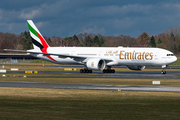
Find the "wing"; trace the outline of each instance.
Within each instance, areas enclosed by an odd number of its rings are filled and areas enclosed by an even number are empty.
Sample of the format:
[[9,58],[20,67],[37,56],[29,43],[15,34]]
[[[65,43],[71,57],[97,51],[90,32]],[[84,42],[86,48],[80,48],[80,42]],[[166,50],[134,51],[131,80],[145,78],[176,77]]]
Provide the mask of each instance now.
[[[29,51],[18,50],[8,49],[4,49],[4,51],[10,51],[17,52],[26,53],[30,53],[30,55],[33,54],[42,54],[44,56],[48,56],[52,55],[57,56],[60,58],[70,58],[75,59],[73,60],[80,62],[78,61],[85,62],[93,57],[76,56],[74,55],[57,54],[53,53],[45,53],[32,51],[27,50]],[[110,62],[114,61],[113,60],[105,58],[106,59],[102,58],[104,59],[106,63]]]

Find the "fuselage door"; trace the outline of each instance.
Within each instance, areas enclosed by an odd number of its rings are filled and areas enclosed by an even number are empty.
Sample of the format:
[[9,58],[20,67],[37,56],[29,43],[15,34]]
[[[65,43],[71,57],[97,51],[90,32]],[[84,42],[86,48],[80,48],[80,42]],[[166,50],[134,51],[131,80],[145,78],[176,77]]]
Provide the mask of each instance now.
[[159,54],[157,51],[155,54],[155,58],[154,56],[155,60],[158,60]]
[[99,51],[99,56],[103,56],[102,51]]

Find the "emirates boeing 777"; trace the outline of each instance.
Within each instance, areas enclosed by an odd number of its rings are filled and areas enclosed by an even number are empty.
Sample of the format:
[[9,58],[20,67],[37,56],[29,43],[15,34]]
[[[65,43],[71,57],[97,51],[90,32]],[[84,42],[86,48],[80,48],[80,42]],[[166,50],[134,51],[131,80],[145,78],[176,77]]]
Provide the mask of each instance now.
[[142,70],[147,66],[161,66],[163,70],[162,70],[161,74],[166,74],[166,70],[167,66],[171,64],[177,60],[176,56],[171,52],[167,50],[159,48],[154,48],[140,47],[142,48],[134,47],[50,47],[39,31],[35,25],[32,20],[27,20],[28,25],[30,34],[31,36],[34,49],[28,50],[27,51],[17,50],[4,49],[5,51],[9,51],[24,52],[35,57],[55,63],[60,64],[79,64],[84,65],[84,69],[79,70],[82,73],[92,73],[92,70],[99,70],[104,72],[102,73],[115,73],[115,70],[110,68],[113,66],[127,66],[129,69],[134,70]]

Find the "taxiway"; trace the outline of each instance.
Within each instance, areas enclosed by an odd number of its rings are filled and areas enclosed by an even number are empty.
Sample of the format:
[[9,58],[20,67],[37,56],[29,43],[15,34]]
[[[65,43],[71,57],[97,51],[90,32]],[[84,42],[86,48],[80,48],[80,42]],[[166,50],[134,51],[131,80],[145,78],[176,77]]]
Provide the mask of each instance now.
[[[120,78],[137,79],[168,79],[180,79],[180,71],[167,71],[167,74],[161,74],[161,72],[159,71],[116,71],[116,73],[107,73],[105,74],[101,72],[103,71],[93,71],[93,73],[81,73],[78,71],[38,71],[38,73],[48,74],[46,73],[53,74],[75,74],[78,76],[68,76],[70,75],[64,76],[55,76],[57,75],[49,76],[31,76],[28,77],[32,77],[37,78],[35,77],[42,78],[46,77],[45,78],[49,77],[54,78],[85,78]],[[25,71],[7,71],[7,73],[25,73]],[[85,74],[85,76],[81,76],[84,74]]]

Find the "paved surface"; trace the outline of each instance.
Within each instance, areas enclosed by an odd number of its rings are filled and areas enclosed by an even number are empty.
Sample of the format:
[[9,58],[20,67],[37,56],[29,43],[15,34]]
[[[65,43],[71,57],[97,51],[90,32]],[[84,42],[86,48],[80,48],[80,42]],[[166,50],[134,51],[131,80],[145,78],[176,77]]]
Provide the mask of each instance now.
[[103,90],[124,91],[150,91],[167,92],[180,92],[180,87],[169,87],[153,86],[139,86],[115,85],[107,85],[91,84],[72,84],[56,83],[46,83],[30,82],[5,82],[1,81],[0,83],[0,87],[12,87],[29,88],[44,88],[61,89],[74,89],[91,90]]
[[[48,83],[28,82],[0,82],[0,87],[15,87],[34,88],[43,88],[62,89],[74,89],[93,90],[111,90],[118,91],[116,90],[127,91],[150,91],[169,92],[180,92],[180,87],[172,87],[152,86],[141,86],[113,85],[109,85],[89,84],[73,84],[53,83]],[[47,76],[36,76],[35,74],[32,76],[28,76],[26,77],[33,78],[105,78],[103,79],[110,78],[117,78],[140,79],[180,79],[180,71],[168,71],[167,74],[161,74],[161,70],[159,71],[116,71],[116,73],[114,74],[108,73],[104,74],[100,71],[93,71],[93,73],[82,73],[87,75],[83,76],[80,75],[83,74],[78,72],[80,71],[38,71],[38,73],[48,74],[47,73],[53,74],[55,75]],[[25,73],[25,71],[7,71],[7,73]],[[66,74],[62,76],[57,76],[56,74]],[[74,74],[77,76],[69,76],[68,74]]]
[[[105,74],[100,71],[93,71],[93,73],[81,73],[78,71],[38,71],[38,73],[42,73],[47,74],[47,73],[54,74],[75,74],[78,76],[68,76],[70,75],[64,76],[55,76],[57,75],[49,76],[45,76],[47,77],[41,76],[37,76],[33,75],[32,77],[37,78],[48,78],[46,77],[53,78],[84,78],[119,78],[136,79],[167,79],[180,79],[180,71],[167,71],[167,74],[161,74],[161,71],[116,71],[116,73],[107,73]],[[7,73],[25,73],[25,71],[7,71]],[[79,76],[83,74],[87,74],[84,76]]]

